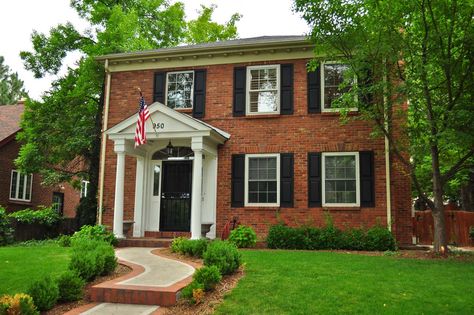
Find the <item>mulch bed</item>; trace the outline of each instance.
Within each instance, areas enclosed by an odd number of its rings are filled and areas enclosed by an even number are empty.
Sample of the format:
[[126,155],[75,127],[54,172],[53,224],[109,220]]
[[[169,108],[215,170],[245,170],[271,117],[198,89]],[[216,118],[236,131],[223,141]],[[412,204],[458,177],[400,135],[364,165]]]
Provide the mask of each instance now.
[[71,302],[57,304],[54,308],[41,314],[48,315],[58,315],[63,314],[71,310],[84,305],[88,304],[93,302],[89,298],[89,289],[93,286],[97,284],[117,278],[127,274],[132,271],[132,269],[124,265],[119,264],[115,270],[112,274],[106,276],[98,277],[92,282],[86,284],[84,296],[82,300]]

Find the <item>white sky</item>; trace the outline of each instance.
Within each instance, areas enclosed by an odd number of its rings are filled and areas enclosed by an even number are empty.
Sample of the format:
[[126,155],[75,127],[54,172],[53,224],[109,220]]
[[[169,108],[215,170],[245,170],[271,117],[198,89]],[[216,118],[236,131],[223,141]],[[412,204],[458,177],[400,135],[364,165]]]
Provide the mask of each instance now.
[[[44,91],[49,89],[50,84],[54,77],[46,77],[42,79],[34,79],[32,73],[24,69],[22,61],[19,56],[20,51],[32,51],[30,36],[33,30],[47,34],[50,28],[67,21],[71,22],[81,31],[88,25],[78,17],[74,10],[69,7],[69,0],[0,0],[0,55],[5,58],[5,63],[14,72],[18,72],[20,78],[24,81],[26,89],[32,98],[39,98]],[[240,38],[268,35],[301,35],[308,32],[308,28],[304,20],[292,12],[292,0],[184,0],[186,13],[188,19],[196,18],[200,4],[208,5],[216,3],[217,7],[214,13],[214,20],[220,23],[226,22],[234,12],[244,15],[237,24]],[[75,59],[74,55],[65,59],[65,65],[72,65]]]

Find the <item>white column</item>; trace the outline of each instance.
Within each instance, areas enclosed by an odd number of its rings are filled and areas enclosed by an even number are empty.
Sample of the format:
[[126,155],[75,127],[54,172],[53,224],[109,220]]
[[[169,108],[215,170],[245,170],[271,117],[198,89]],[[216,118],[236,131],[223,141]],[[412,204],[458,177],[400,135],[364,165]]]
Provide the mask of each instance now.
[[114,207],[114,215],[113,232],[117,238],[124,238],[123,231],[123,219],[124,189],[125,167],[125,151],[123,150],[118,151],[117,149],[118,143],[115,144],[117,157],[116,174],[115,192]]
[[145,159],[141,157],[137,157],[136,166],[136,174],[135,197],[134,216],[134,220],[133,237],[141,237],[144,235],[143,228],[143,221],[144,213],[143,211],[144,193],[145,163]]
[[193,169],[192,182],[192,192],[191,215],[191,239],[197,239],[201,238],[201,212],[202,190],[202,156],[203,148],[202,137],[193,137],[192,140],[191,147],[194,153]]

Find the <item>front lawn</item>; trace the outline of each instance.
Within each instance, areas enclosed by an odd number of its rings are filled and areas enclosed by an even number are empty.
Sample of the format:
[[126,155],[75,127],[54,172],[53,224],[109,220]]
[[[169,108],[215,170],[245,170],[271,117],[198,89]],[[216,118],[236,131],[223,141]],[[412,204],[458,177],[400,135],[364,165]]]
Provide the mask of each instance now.
[[70,248],[62,247],[52,243],[48,243],[41,245],[10,247],[0,247],[0,296],[4,294],[14,294],[26,291],[32,282],[41,278],[45,275],[49,274],[54,277],[67,270],[69,262]]
[[381,256],[374,256],[329,252],[283,251],[252,251],[242,251],[246,275],[218,308],[216,314],[361,314],[474,314],[474,263],[449,260],[420,260]]

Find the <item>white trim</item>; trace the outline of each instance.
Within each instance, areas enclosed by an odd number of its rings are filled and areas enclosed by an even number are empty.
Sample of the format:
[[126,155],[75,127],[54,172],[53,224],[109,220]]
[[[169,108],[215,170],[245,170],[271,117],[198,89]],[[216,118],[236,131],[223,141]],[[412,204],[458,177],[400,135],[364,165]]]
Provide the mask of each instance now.
[[81,182],[81,186],[80,197],[81,198],[87,197],[88,191],[88,187],[90,182],[86,180],[82,180]]
[[[322,174],[322,207],[360,207],[360,181],[359,158],[359,152],[323,152],[322,155],[321,176]],[[326,203],[325,190],[325,158],[327,156],[355,156],[355,167],[356,189],[356,203]]]
[[[280,99],[280,93],[281,95],[280,86],[280,64],[275,64],[271,65],[266,65],[250,66],[246,67],[246,115],[272,115],[272,114],[276,115],[280,114],[280,106],[281,108]],[[251,112],[250,109],[250,71],[257,69],[272,69],[276,67],[276,86],[277,96],[276,100],[277,104],[277,111],[261,112]]]
[[188,107],[182,108],[172,108],[175,109],[193,109],[194,107],[194,93],[195,75],[195,71],[193,70],[189,70],[185,71],[180,71],[166,72],[165,94],[165,105],[168,106],[168,77],[170,74],[187,73],[192,73],[193,75],[191,93],[191,98],[190,98],[192,107],[186,108]]
[[[31,202],[32,196],[33,178],[33,174],[23,174],[17,170],[16,170],[11,169],[11,177],[9,189],[8,193],[9,197],[9,200],[18,201]],[[19,192],[19,187],[20,177],[24,177],[23,196],[25,198],[18,198]],[[13,199],[11,196],[11,192],[13,181],[13,172],[17,173],[16,183],[15,190],[15,196]],[[30,180],[29,199],[25,199],[27,188],[28,177],[30,177]]]
[[[244,207],[280,207],[280,154],[246,154],[245,157],[245,187],[244,192],[245,196],[244,201]],[[276,170],[277,192],[277,203],[248,203],[248,182],[249,178],[248,174],[249,170],[249,158],[264,158],[267,157],[276,157]]]
[[[334,64],[347,64],[342,61],[322,61],[320,65],[320,79],[321,91],[320,100],[321,108],[321,112],[338,112],[342,109],[340,108],[326,108],[324,107],[325,99],[325,88],[324,71],[324,67],[325,65]],[[358,112],[358,108],[356,107],[352,107],[354,108],[349,108],[349,112],[350,111]],[[358,84],[357,83],[357,79],[358,78],[354,77],[354,82],[353,86]],[[356,95],[354,101],[357,105],[358,100],[357,96]]]

